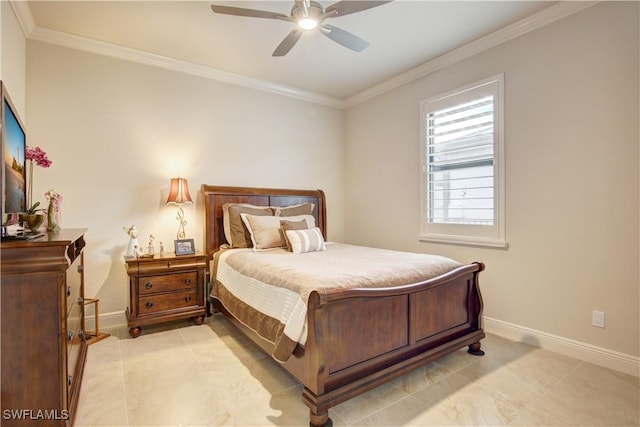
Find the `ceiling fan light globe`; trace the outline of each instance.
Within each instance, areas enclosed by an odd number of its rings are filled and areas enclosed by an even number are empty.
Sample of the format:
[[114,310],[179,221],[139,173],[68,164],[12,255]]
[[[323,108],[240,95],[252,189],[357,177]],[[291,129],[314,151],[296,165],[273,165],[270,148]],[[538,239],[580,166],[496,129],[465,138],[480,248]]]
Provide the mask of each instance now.
[[317,27],[318,23],[315,19],[309,18],[303,18],[297,21],[297,23],[299,27],[305,30],[311,30]]

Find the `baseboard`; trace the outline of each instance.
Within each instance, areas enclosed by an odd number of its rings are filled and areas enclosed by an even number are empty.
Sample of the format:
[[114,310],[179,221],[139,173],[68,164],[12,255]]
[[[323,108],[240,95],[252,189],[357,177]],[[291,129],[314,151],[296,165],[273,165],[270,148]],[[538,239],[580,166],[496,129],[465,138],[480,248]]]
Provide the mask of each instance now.
[[[101,331],[104,329],[126,326],[127,322],[126,315],[124,311],[116,311],[118,312],[104,313],[99,313],[99,327]],[[95,315],[87,315],[85,318],[85,328],[88,330],[95,330]]]
[[[552,351],[632,375],[640,377],[640,358],[630,355],[599,347],[566,338],[484,316],[484,328],[486,332],[501,336],[509,339]],[[105,313],[100,313],[100,329],[120,327],[127,324],[126,316],[124,311]],[[87,329],[94,329],[94,316],[86,316]]]
[[484,328],[486,332],[504,337],[509,339],[552,351],[625,373],[636,376],[640,376],[640,358],[630,355],[599,347],[570,339],[491,318],[484,317]]

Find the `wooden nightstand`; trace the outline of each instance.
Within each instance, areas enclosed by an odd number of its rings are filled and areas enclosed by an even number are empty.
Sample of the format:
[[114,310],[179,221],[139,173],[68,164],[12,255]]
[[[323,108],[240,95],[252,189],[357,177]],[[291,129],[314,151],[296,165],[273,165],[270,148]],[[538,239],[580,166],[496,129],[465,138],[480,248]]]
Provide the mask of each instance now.
[[136,339],[142,332],[142,326],[180,319],[192,317],[197,325],[202,324],[206,315],[205,294],[205,277],[207,261],[207,256],[198,252],[194,255],[183,255],[177,256],[173,253],[157,254],[152,258],[136,258],[125,257],[129,279],[129,306],[126,311],[130,336]]

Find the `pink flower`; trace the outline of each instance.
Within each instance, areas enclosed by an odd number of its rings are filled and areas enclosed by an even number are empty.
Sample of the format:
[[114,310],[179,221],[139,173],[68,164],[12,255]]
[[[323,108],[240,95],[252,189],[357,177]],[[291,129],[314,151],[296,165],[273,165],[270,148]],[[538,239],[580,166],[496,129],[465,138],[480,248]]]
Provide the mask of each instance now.
[[60,204],[64,198],[59,194],[52,189],[43,194],[47,200],[47,201],[51,201],[53,200],[56,204]]
[[46,168],[50,167],[52,163],[50,159],[48,159],[47,154],[39,147],[31,148],[27,146],[26,153],[26,160],[33,161],[39,166]]

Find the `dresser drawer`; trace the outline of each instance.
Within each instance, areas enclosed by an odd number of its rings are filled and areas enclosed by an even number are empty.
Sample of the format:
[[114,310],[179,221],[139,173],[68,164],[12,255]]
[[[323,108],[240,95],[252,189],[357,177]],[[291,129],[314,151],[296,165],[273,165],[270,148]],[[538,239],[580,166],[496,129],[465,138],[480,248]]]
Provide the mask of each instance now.
[[139,297],[139,313],[142,315],[168,310],[193,306],[197,306],[197,292],[195,288],[191,290],[162,294],[143,296]]
[[138,295],[146,295],[183,289],[192,289],[196,288],[198,275],[196,271],[191,272],[179,273],[165,275],[141,276],[138,281]]

